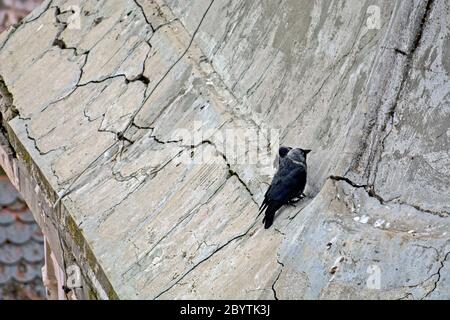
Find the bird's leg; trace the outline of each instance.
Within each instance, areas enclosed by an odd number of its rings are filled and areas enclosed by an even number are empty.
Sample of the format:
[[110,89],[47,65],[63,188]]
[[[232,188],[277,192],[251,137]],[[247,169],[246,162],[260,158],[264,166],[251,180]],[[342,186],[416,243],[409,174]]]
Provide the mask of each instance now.
[[301,200],[307,196],[303,193],[302,192],[299,196],[295,197],[288,202],[288,205],[294,206],[295,208],[295,204],[299,202]]

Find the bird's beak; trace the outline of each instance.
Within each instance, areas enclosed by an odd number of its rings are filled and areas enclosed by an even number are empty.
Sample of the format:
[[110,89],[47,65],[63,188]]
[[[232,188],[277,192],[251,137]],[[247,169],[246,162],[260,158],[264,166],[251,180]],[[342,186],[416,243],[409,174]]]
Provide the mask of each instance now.
[[306,155],[310,153],[312,151],[310,150],[304,150],[304,152]]

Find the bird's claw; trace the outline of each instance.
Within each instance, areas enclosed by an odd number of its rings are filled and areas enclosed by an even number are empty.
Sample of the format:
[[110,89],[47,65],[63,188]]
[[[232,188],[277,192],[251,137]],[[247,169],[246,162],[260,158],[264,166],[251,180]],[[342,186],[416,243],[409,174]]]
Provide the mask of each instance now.
[[298,197],[296,197],[289,201],[288,204],[294,206],[295,208],[295,204],[302,200],[302,199],[306,197],[307,196],[303,193]]

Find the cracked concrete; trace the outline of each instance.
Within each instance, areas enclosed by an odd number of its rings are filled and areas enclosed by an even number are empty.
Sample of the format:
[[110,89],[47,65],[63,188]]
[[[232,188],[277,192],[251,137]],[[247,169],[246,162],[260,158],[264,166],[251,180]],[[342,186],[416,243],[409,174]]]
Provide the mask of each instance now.
[[[34,209],[34,214],[51,218],[51,222],[39,217],[40,227],[57,229],[58,238],[50,241],[64,253],[57,256],[63,266],[71,252],[96,297],[159,299],[177,298],[298,299],[334,298],[449,299],[450,285],[448,274],[450,192],[449,97],[450,52],[449,5],[445,0],[375,1],[381,12],[380,29],[369,28],[367,10],[373,1],[318,2],[289,0],[250,2],[231,0],[192,1],[158,0],[71,1],[49,0],[17,26],[0,35],[0,108],[3,134],[8,139],[8,155],[0,160]],[[248,143],[246,153],[273,148],[264,129],[278,129],[283,144],[312,148],[306,198],[279,211],[273,229],[264,230],[257,210],[272,175],[264,165],[238,162],[224,145],[224,132],[241,132],[241,141],[247,141],[243,129],[256,130],[259,140]],[[81,12],[79,28],[74,25],[71,5],[79,5]],[[379,272],[379,286],[374,289],[370,282],[373,269]],[[193,137],[180,136],[179,128],[187,130]]]

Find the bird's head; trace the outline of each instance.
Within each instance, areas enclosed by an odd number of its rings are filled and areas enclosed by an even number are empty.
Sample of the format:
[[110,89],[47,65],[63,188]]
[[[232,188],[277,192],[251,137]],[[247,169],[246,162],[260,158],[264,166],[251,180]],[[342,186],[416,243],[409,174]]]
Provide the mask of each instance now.
[[295,149],[290,150],[287,155],[289,159],[290,159],[296,162],[302,163],[306,163],[306,159],[307,155],[308,154],[312,151],[310,150],[298,148],[293,148]]
[[289,151],[293,149],[291,147],[281,146],[280,146],[279,150],[279,154],[280,158],[284,158],[289,152]]

